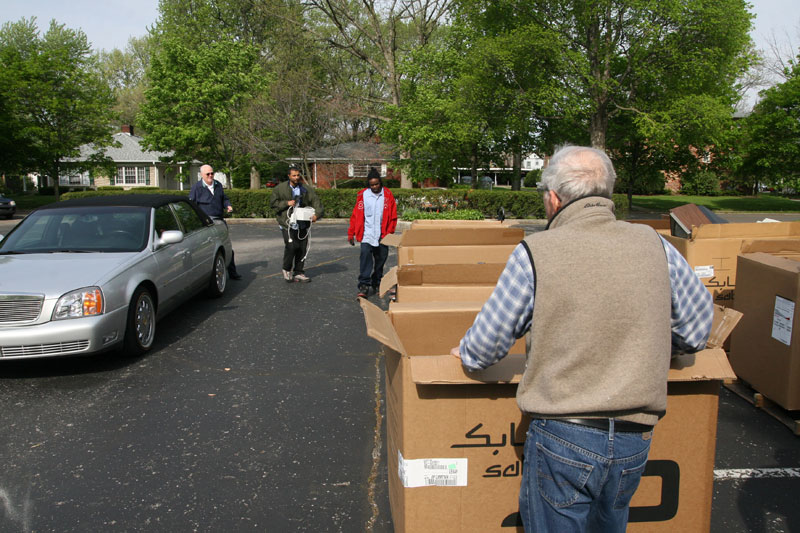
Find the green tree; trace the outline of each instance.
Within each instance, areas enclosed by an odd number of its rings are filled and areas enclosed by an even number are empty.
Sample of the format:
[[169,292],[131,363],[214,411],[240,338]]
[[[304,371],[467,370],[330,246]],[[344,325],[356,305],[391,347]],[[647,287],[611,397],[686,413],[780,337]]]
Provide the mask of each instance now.
[[[722,0],[716,3],[699,0],[605,0],[589,3],[575,0],[537,0],[531,10],[540,24],[552,29],[558,34],[568,68],[559,74],[569,89],[568,98],[583,106],[591,144],[597,148],[620,150],[629,145],[633,154],[637,145],[651,145],[653,141],[642,142],[654,130],[679,130],[681,126],[672,120],[690,106],[694,111],[707,112],[713,120],[719,113],[720,106],[731,109],[736,97],[735,82],[746,70],[750,59],[748,34],[751,18],[745,0]],[[616,119],[635,128],[632,139],[619,138],[625,129],[611,124]],[[610,144],[606,139],[611,128],[617,136]],[[717,100],[711,106],[697,105],[701,101],[709,104],[711,99]],[[654,161],[658,158],[647,156],[643,161]]]
[[[100,75],[97,59],[92,53],[85,35],[82,31],[69,29],[52,20],[48,31],[40,36],[35,19],[23,19],[17,22],[4,24],[0,33],[0,99],[3,103],[0,107],[0,137],[13,139],[15,144],[2,152],[11,154],[0,159],[2,169],[11,172],[36,171],[53,179],[56,197],[59,193],[59,177],[66,164],[63,159],[79,156],[79,147],[90,142],[99,148],[111,142],[111,130],[113,94]],[[6,131],[10,125],[15,131]]]
[[147,133],[143,141],[149,148],[164,151],[173,150],[176,161],[198,159],[211,164],[228,173],[236,166],[238,157],[242,155],[238,145],[230,140],[229,133],[233,118],[252,97],[259,93],[265,81],[257,60],[257,49],[246,42],[228,39],[200,43],[193,47],[186,46],[178,37],[164,36],[159,41],[160,48],[153,54],[147,76],[148,86],[145,92],[146,100],[139,114],[139,121]]
[[750,177],[754,190],[759,182],[781,188],[788,187],[800,191],[800,53],[797,57],[785,70],[786,80],[760,93],[762,98],[744,122],[745,154],[740,172]]
[[140,108],[144,101],[145,81],[145,76],[150,60],[150,56],[153,45],[152,40],[149,36],[139,38],[131,37],[124,50],[114,49],[109,52],[103,51],[99,52],[99,64],[103,77],[114,92],[116,103],[113,109],[118,114],[117,126],[124,124],[136,124],[136,119]]

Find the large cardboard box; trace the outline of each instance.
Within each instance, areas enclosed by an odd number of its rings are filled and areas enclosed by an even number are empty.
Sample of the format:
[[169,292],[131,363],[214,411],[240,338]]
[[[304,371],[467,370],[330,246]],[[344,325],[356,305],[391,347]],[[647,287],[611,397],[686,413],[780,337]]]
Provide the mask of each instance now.
[[513,250],[524,237],[524,228],[482,224],[483,225],[437,225],[414,227],[400,234],[387,235],[381,242],[387,245],[397,247],[398,265],[415,264],[461,264],[485,262],[490,263],[505,263]]
[[788,410],[800,410],[800,329],[797,306],[800,301],[800,240],[788,241],[757,241],[744,249],[753,252],[739,255],[736,309],[744,314],[740,324],[731,339],[730,362],[736,374],[759,392]]
[[[393,304],[387,313],[365,300],[361,300],[369,335],[384,344],[386,376],[387,448],[389,471],[389,495],[395,532],[501,532],[522,530],[517,510],[524,440],[529,420],[520,413],[514,396],[525,365],[524,346],[518,341],[504,360],[482,372],[466,373],[459,361],[447,353],[456,345],[480,308],[477,304],[461,303]],[[710,522],[719,381],[734,378],[723,349],[715,348],[674,359],[669,378],[668,414],[657,425],[648,466],[631,511],[630,531],[709,531]],[[735,323],[734,310],[719,311],[712,343],[718,347]]]
[[743,241],[756,239],[763,240],[800,238],[800,222],[784,222],[780,223],[750,223],[708,224],[691,227],[691,237],[687,239],[668,235],[663,236],[678,249],[713,296],[714,303],[728,307],[734,307],[737,266],[737,258]]
[[482,263],[476,264],[403,265],[390,269],[382,279],[380,289],[381,296],[385,295],[392,287],[396,286],[396,302],[450,301],[475,301],[485,302],[491,294],[501,273],[505,267],[505,263]]

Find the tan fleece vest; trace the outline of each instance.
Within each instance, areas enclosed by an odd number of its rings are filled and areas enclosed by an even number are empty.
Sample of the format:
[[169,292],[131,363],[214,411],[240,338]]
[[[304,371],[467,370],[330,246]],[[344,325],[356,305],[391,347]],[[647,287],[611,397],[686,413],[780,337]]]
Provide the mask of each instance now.
[[516,396],[521,410],[538,418],[607,417],[654,425],[666,410],[667,375],[671,354],[671,288],[665,252],[657,232],[647,226],[617,221],[613,213],[613,201],[600,197],[588,197],[571,202],[559,211],[545,231],[530,235],[525,240],[531,252],[534,266],[535,292],[532,325],[527,337],[527,365]]

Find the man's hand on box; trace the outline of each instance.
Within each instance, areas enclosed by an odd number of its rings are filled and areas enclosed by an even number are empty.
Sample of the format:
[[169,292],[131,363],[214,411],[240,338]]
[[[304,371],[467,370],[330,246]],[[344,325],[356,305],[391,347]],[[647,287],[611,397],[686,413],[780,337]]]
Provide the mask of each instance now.
[[458,359],[460,362],[461,360],[460,350],[458,346],[451,349],[450,354]]

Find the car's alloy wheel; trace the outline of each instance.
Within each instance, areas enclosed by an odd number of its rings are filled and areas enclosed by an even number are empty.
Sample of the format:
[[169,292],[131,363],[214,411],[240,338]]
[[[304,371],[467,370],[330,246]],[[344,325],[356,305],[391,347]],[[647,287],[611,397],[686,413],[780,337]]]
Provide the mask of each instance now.
[[143,287],[138,287],[130,302],[125,338],[125,351],[127,355],[136,356],[148,351],[152,346],[155,337],[156,321],[156,308],[150,291]]
[[227,274],[227,269],[224,256],[220,250],[215,257],[213,268],[209,282],[209,294],[213,297],[219,297],[224,294],[227,284],[228,277]]

